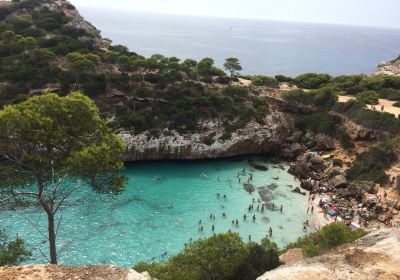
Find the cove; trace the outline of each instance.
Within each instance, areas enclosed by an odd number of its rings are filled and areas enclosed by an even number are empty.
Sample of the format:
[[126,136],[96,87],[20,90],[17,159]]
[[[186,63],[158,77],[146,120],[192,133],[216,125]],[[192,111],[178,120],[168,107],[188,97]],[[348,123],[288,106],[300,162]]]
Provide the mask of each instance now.
[[[270,168],[266,171],[255,170],[249,165],[248,158],[238,159],[191,161],[174,161],[144,162],[127,164],[124,174],[130,177],[126,191],[118,196],[96,195],[88,187],[83,187],[70,198],[61,212],[62,220],[58,240],[58,249],[64,248],[60,255],[60,263],[67,265],[106,264],[115,264],[120,266],[129,267],[141,261],[164,261],[163,253],[168,252],[167,258],[180,252],[189,241],[213,235],[212,226],[215,225],[215,233],[222,233],[231,230],[239,233],[246,242],[250,234],[253,241],[259,241],[268,234],[269,226],[274,230],[272,238],[280,247],[304,234],[302,223],[308,218],[306,213],[307,201],[306,197],[291,191],[300,184],[292,175],[287,173],[287,166],[283,165],[285,169],[273,168],[273,164],[268,164]],[[40,232],[46,233],[46,216],[36,207],[18,208],[14,211],[2,209],[0,213],[0,225],[10,237],[16,234],[25,239],[33,251],[33,257],[26,263],[46,263],[39,249],[47,254],[45,239]],[[267,186],[275,182],[279,187],[267,188],[273,195],[273,203],[278,206],[275,211],[266,209],[263,214],[256,209],[259,196],[257,188]],[[250,195],[244,190],[243,184],[249,177],[251,172],[256,191]],[[240,175],[241,183],[238,182],[237,173],[246,170],[246,175]],[[248,208],[255,198],[254,210],[249,213]],[[199,231],[198,223],[202,219],[203,232]],[[232,220],[239,219],[239,225],[232,225]],[[247,221],[243,220],[243,214],[247,214]],[[210,214],[216,215],[215,220],[210,218]],[[252,221],[252,216],[256,214],[256,221]],[[278,211],[283,204],[283,212]],[[226,201],[222,195],[227,195]]]

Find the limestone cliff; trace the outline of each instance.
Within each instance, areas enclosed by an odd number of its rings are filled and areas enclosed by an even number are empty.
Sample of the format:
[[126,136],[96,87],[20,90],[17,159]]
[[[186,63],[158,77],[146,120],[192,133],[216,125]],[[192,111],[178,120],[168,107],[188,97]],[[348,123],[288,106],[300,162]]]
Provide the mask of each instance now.
[[373,75],[391,75],[400,76],[400,55],[398,58],[392,61],[382,62],[374,72]]
[[202,129],[195,133],[188,133],[182,134],[174,130],[165,129],[157,136],[151,136],[149,132],[137,134],[125,131],[119,134],[128,146],[128,150],[123,159],[127,161],[171,159],[207,159],[229,157],[243,155],[269,153],[276,152],[286,140],[293,132],[293,120],[287,115],[277,111],[265,117],[264,124],[260,124],[254,121],[250,122],[243,128],[233,132],[229,139],[223,137],[223,129],[219,127],[218,122],[210,121],[202,124]]
[[400,229],[384,229],[372,233],[351,244],[340,247],[324,255],[318,257],[302,260],[286,265],[281,266],[274,270],[266,273],[256,280],[354,280],[379,280],[400,279]]

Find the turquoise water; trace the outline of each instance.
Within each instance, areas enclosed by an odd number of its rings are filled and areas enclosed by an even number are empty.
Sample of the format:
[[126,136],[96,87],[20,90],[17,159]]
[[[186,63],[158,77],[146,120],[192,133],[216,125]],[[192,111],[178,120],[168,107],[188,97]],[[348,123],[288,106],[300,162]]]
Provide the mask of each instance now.
[[[57,247],[65,246],[60,256],[60,262],[68,265],[101,264],[109,263],[128,267],[140,261],[165,260],[161,256],[165,251],[170,256],[181,251],[190,238],[195,239],[211,236],[213,224],[217,234],[230,230],[240,233],[245,241],[250,234],[255,242],[266,236],[269,226],[273,228],[273,240],[281,246],[288,242],[293,241],[302,234],[302,222],[306,221],[306,197],[291,192],[289,185],[298,186],[298,182],[284,170],[272,168],[267,171],[252,171],[247,160],[220,160],[214,161],[175,162],[170,161],[138,163],[128,165],[125,172],[130,178],[126,192],[119,196],[96,195],[85,187],[71,198],[62,210],[62,220]],[[33,258],[27,263],[42,263],[47,261],[41,256],[39,249],[47,253],[45,239],[31,224],[38,224],[40,232],[46,233],[46,216],[36,208],[28,208],[15,211],[0,211],[0,223],[10,236],[17,234],[26,239],[34,249]],[[246,176],[241,176],[242,183],[248,179],[250,171],[253,175],[253,183],[257,188],[274,182],[280,185],[273,191],[275,204],[284,207],[283,212],[266,210],[263,214],[256,210],[257,202],[251,214],[247,209],[253,198],[257,201],[259,197],[258,193],[248,194],[237,180],[237,173],[246,168]],[[203,232],[198,231],[198,220],[202,220]],[[233,219],[239,219],[239,226],[230,224]],[[246,212],[249,217],[243,222],[243,216]],[[211,213],[216,215],[215,220],[209,218]],[[255,223],[251,218],[255,213],[256,217]],[[153,180],[158,175],[161,180]],[[223,195],[227,195],[227,200],[223,200]],[[226,212],[226,219],[221,215]],[[271,179],[278,176],[279,180]],[[218,200],[217,193],[221,195]]]

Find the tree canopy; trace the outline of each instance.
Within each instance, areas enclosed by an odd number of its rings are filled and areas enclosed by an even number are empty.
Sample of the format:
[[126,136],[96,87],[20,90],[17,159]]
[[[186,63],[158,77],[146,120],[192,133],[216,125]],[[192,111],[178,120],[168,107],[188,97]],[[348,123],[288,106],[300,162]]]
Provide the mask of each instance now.
[[[55,215],[64,201],[79,185],[72,188],[63,189],[63,184],[66,179],[74,180],[81,179],[89,183],[95,191],[106,193],[112,192],[117,193],[121,190],[124,181],[114,173],[124,168],[120,157],[125,148],[123,142],[107,126],[105,122],[98,114],[98,110],[93,101],[81,93],[77,92],[64,97],[51,94],[33,97],[19,104],[6,106],[0,113],[0,186],[3,195],[7,194],[0,203],[13,198],[25,197],[37,202],[47,214],[49,222],[49,235],[51,264],[57,262],[54,221]],[[24,187],[28,184],[30,188]]]

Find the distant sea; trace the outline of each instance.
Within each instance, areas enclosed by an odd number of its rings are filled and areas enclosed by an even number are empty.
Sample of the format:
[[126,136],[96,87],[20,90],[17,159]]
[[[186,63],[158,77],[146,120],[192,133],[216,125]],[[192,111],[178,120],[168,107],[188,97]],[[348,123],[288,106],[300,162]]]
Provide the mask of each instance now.
[[131,50],[145,56],[149,56],[156,53],[168,56],[175,56],[182,59],[189,58],[200,59],[204,57],[212,57],[220,67],[226,57],[236,57],[240,59],[244,69],[243,74],[261,74],[268,75],[283,74],[292,76],[307,72],[322,72],[334,75],[362,73],[371,73],[379,63],[385,60],[392,60],[400,54],[400,29],[388,29],[368,27],[269,21],[203,17],[145,13],[87,8],[80,8],[82,15],[102,31],[102,35],[112,40],[116,44],[122,44],[128,46]]

